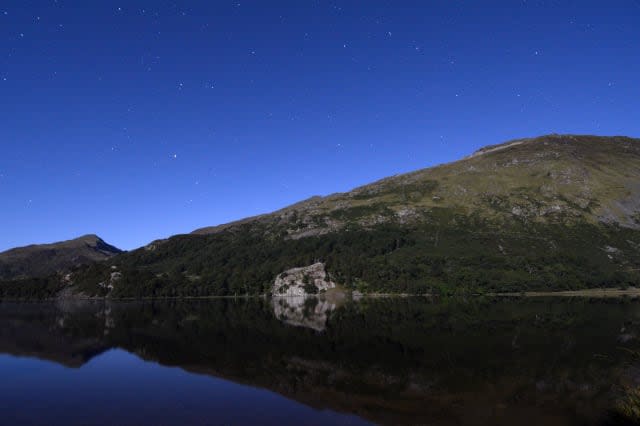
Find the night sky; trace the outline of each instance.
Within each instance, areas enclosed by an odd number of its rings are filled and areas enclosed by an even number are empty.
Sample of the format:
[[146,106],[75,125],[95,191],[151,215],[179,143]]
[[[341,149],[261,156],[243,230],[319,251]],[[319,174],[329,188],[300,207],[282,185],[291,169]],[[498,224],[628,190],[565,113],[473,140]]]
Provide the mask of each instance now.
[[131,249],[166,236],[278,209],[307,197],[347,190],[385,176],[455,160],[487,144],[548,133],[577,133],[640,136],[640,0],[587,1],[306,1],[212,1],[190,2],[140,1],[2,1],[0,5],[0,249],[37,242],[52,242],[94,232],[120,248]]

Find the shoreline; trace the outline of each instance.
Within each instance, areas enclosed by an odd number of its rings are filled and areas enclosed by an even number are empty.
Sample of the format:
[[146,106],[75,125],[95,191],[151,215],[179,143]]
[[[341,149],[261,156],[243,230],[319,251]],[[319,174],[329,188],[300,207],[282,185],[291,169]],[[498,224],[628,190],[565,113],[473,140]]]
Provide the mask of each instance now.
[[598,288],[578,290],[552,291],[540,291],[520,292],[498,293],[489,293],[488,296],[507,297],[597,297],[601,298],[614,297],[640,297],[640,288],[631,287],[627,289],[611,288]]
[[[162,300],[204,300],[227,299],[285,299],[295,297],[313,297],[322,298],[331,297],[336,295],[312,294],[301,296],[273,296],[265,294],[252,295],[244,294],[245,295],[205,296],[146,297],[111,298],[107,297],[59,297],[40,299],[34,299],[0,298],[0,302],[26,302],[79,301],[120,301],[124,302]],[[537,291],[473,294],[447,296],[450,297],[533,297],[584,297],[607,298],[623,297],[640,298],[640,288],[631,287],[627,289],[611,288],[599,288],[576,290],[550,291]],[[417,294],[403,293],[362,293],[345,291],[340,294],[355,300],[367,298],[375,299],[380,298],[437,298],[441,296],[428,293]]]

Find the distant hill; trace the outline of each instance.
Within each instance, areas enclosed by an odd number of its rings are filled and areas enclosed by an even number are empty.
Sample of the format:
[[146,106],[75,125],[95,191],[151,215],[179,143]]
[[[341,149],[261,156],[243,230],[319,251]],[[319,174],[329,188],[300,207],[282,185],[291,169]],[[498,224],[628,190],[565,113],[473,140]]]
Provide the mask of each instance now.
[[48,244],[31,245],[24,247],[16,248],[0,253],[0,279],[15,279],[44,276],[96,261],[104,260],[122,252],[117,248],[108,244],[96,235],[86,235],[76,239]]
[[[640,140],[631,138],[570,135],[549,135],[485,147],[458,161],[386,178],[344,193],[313,197],[275,212],[168,238],[74,271],[71,290],[87,295],[106,295],[113,297],[226,295],[270,293],[276,277],[292,268],[324,263],[328,278],[343,288],[365,292],[431,293],[579,289],[591,287],[615,287],[640,286]],[[61,285],[48,281],[48,295]],[[33,283],[29,294],[33,294],[43,283]],[[23,289],[18,284],[3,288]]]

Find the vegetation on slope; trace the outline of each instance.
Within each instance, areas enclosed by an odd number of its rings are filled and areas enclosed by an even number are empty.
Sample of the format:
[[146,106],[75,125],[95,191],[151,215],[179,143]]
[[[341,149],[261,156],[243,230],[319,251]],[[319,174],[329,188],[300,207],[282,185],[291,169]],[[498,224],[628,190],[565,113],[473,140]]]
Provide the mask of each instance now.
[[[508,229],[495,227],[461,216],[455,223],[446,226],[424,222],[410,226],[384,224],[367,229],[357,226],[338,232],[295,240],[285,240],[281,238],[263,238],[264,232],[255,229],[264,225],[245,226],[233,233],[229,232],[206,236],[178,236],[165,242],[153,251],[139,250],[118,258],[112,262],[123,275],[110,294],[114,297],[234,295],[266,293],[279,273],[293,266],[324,262],[332,279],[350,289],[370,292],[430,293],[580,289],[584,288],[640,285],[640,275],[632,266],[640,262],[633,244],[640,244],[640,232],[631,232],[612,226],[576,225],[571,227],[540,225],[525,227],[515,223]],[[95,283],[107,280],[112,270],[107,263],[77,272],[77,284],[85,294],[97,294]],[[610,253],[605,249],[614,243],[617,251]]]

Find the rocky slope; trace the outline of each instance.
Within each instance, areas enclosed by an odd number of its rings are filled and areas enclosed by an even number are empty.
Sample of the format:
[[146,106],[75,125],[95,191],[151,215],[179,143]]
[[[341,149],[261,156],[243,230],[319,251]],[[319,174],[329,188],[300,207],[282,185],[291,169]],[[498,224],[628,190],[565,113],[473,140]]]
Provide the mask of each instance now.
[[72,240],[48,244],[32,245],[13,249],[0,253],[0,279],[11,279],[43,276],[67,270],[73,267],[107,259],[123,251],[106,243],[96,235],[86,235]]
[[563,135],[550,135],[542,137],[522,139],[486,147],[459,161],[390,177],[345,193],[334,194],[326,197],[314,197],[269,215],[263,215],[224,225],[196,230],[195,234],[211,234],[253,222],[281,223],[287,226],[287,238],[297,238],[321,234],[339,229],[354,221],[364,226],[388,222],[409,223],[420,219],[427,213],[442,209],[450,209],[467,215],[476,214],[484,218],[503,221],[514,219],[526,222],[551,223],[584,222],[593,223],[615,223],[633,229],[640,229],[640,140],[626,137],[610,137]]

